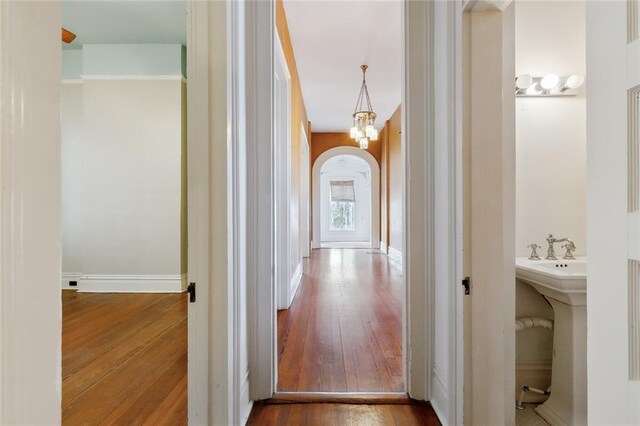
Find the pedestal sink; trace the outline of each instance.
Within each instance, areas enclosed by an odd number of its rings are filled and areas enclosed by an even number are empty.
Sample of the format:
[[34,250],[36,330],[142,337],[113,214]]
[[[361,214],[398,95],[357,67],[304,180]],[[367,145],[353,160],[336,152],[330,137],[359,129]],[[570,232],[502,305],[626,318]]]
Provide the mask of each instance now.
[[537,413],[552,425],[587,425],[587,340],[586,293],[587,267],[586,258],[578,258],[574,260],[530,260],[526,258],[516,258],[516,278],[532,286],[551,303],[554,313],[554,329],[551,394],[548,400],[536,408]]

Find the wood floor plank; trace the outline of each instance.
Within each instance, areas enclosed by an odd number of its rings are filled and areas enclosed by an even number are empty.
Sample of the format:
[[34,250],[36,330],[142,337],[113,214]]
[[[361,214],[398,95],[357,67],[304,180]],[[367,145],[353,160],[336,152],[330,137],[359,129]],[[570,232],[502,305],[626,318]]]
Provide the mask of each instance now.
[[63,296],[63,383],[62,424],[187,424],[187,341],[186,296],[182,294],[91,294],[64,291]]
[[269,425],[280,426],[313,426],[317,425],[330,426],[439,426],[440,422],[429,403],[412,402],[404,405],[341,404],[337,403],[283,404],[272,404],[257,402],[254,406],[247,425],[252,426],[265,426]]
[[297,294],[290,309],[278,312],[278,331],[279,391],[324,392],[342,391],[359,392],[400,392],[404,389],[402,357],[402,299],[404,295],[401,272],[387,261],[387,257],[371,250],[355,249],[322,249],[313,251],[311,257],[303,262],[303,277]]

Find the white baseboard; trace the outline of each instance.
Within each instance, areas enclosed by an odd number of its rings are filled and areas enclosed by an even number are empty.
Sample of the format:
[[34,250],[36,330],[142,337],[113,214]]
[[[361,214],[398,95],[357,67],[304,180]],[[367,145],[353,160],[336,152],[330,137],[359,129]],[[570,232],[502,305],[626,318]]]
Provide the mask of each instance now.
[[293,276],[290,283],[290,288],[288,305],[290,307],[292,303],[298,289],[300,285],[303,273],[302,266],[302,261],[297,266]]
[[248,370],[240,387],[240,391],[239,410],[240,420],[239,424],[243,425],[246,424],[252,410],[253,402],[250,398],[249,391],[249,372]]
[[[71,273],[62,273],[61,286],[62,290],[78,290],[80,281],[82,277],[82,273],[75,272]],[[71,283],[76,283],[76,285],[71,285]]]
[[[516,365],[516,398],[520,397],[522,386],[529,386],[544,390],[551,384],[551,362],[543,362],[518,362]],[[527,403],[540,403],[545,401],[548,397],[544,395],[537,394],[533,392],[528,392],[525,397],[524,402]]]
[[449,408],[450,402],[448,389],[437,370],[438,369],[433,369],[433,384],[432,397],[430,402],[438,418],[443,426],[447,426],[449,423]]
[[388,248],[386,243],[382,241],[380,241],[380,249],[383,253],[388,254]]
[[[186,274],[180,275],[87,275],[80,273],[62,273],[62,287],[65,289],[74,289],[80,292],[113,293],[182,293],[186,288],[186,284],[187,278]],[[78,286],[70,286],[70,281],[76,281]]]
[[392,264],[393,264],[398,267],[402,272],[403,269],[403,253],[398,250],[390,246],[388,246],[388,257]]

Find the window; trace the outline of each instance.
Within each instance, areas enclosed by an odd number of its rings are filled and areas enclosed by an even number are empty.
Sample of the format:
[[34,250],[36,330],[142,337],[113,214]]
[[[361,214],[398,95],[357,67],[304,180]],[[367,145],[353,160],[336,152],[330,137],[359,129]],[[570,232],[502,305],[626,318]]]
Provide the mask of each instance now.
[[331,191],[330,230],[335,231],[355,231],[355,200],[354,181],[330,181],[330,187]]

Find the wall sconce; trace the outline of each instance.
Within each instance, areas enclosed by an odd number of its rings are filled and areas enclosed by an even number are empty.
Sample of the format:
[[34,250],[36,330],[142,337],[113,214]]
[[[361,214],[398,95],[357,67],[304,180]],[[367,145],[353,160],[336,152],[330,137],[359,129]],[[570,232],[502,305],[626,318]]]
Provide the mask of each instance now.
[[567,77],[558,76],[557,74],[548,74],[542,77],[533,77],[527,74],[523,74],[516,77],[515,86],[515,95],[521,97],[532,97],[536,96],[540,97],[575,96],[578,94],[578,89],[583,85],[585,80],[584,76],[575,74]]

